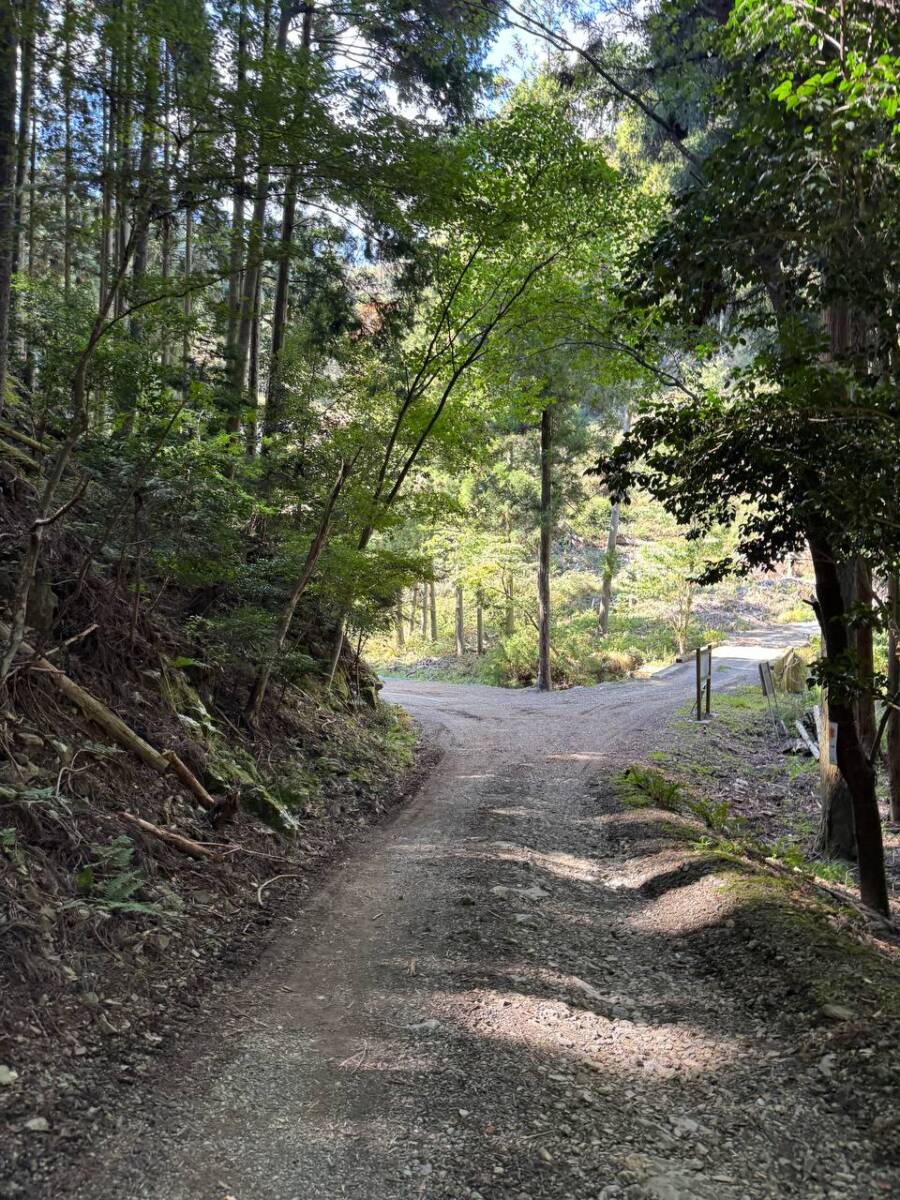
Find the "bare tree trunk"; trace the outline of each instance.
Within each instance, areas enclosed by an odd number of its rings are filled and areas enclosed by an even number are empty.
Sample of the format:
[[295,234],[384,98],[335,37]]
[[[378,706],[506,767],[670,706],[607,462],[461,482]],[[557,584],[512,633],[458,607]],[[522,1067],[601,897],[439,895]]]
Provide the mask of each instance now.
[[900,707],[900,696],[900,623],[900,581],[896,575],[892,575],[889,581],[889,591],[888,598],[890,613],[888,656],[888,691],[892,701],[892,706],[887,725],[887,769],[890,793],[890,815],[892,823],[900,823]]
[[63,25],[63,36],[65,44],[62,68],[63,108],[64,112],[64,173],[63,190],[64,220],[63,240],[64,246],[64,293],[66,301],[70,300],[71,293],[73,260],[72,231],[72,196],[74,180],[72,134],[73,87],[72,46],[74,15],[71,0],[66,0]]
[[[857,854],[852,796],[849,787],[837,765],[829,761],[829,726],[827,689],[823,687],[821,701],[820,757],[819,762],[821,818],[816,840],[816,849],[823,854],[854,862]],[[857,574],[855,561],[836,565],[844,610],[848,611],[855,602],[857,594]],[[855,699],[853,706],[858,718],[859,704]],[[856,638],[847,631],[848,642]]]
[[15,129],[18,34],[15,6],[7,1],[0,5],[0,412],[6,403],[11,293],[11,277],[17,231],[15,227],[15,194],[16,148]]
[[[115,93],[116,99],[116,114],[114,148],[115,210],[113,240],[114,272],[119,272],[125,259],[126,248],[131,242],[132,234],[129,228],[129,197],[131,176],[133,122],[134,28],[134,15],[131,3],[126,0],[122,7],[124,14],[124,26],[121,46],[117,56],[118,64]],[[120,317],[124,309],[124,291],[120,288],[115,299],[115,314]]]
[[[872,624],[867,621],[858,624],[854,631],[855,650],[858,658],[860,681],[863,689],[856,702],[857,718],[860,739],[865,753],[871,755],[877,734],[874,689],[874,653]],[[863,559],[857,558],[855,564],[855,602],[871,614],[874,600],[870,567]]]
[[[830,698],[830,715],[837,727],[837,753],[838,765],[851,793],[856,837],[860,892],[863,902],[882,914],[889,915],[889,907],[881,826],[875,787],[875,774],[860,741],[853,704],[842,695],[835,693]],[[828,658],[834,661],[842,660],[848,654],[850,646],[846,621],[846,611],[837,564],[826,540],[814,537],[809,538],[816,578],[816,590],[824,641]]]
[[235,136],[233,162],[234,188],[232,195],[232,218],[230,232],[229,263],[228,322],[226,338],[227,354],[229,358],[235,353],[240,312],[243,275],[245,207],[247,156],[243,108],[245,97],[247,46],[246,19],[246,0],[241,0],[238,17],[237,44],[235,59]]
[[690,581],[684,580],[683,585],[684,589],[678,600],[676,623],[676,636],[679,658],[684,658],[688,652],[688,642],[690,631],[690,623],[692,612],[694,589]]
[[418,610],[418,600],[419,592],[418,585],[415,583],[412,589],[411,604],[409,619],[409,634],[411,638],[414,634],[416,629]]
[[[37,124],[36,107],[32,104],[28,175],[28,189],[29,199],[27,232],[26,236],[27,246],[27,274],[29,281],[34,278],[36,230],[36,208],[35,204],[37,145]],[[35,356],[33,342],[29,337],[26,344],[23,377],[23,387],[26,395],[32,395],[35,378]]]
[[254,314],[251,331],[248,366],[248,388],[249,410],[245,433],[245,447],[248,458],[256,457],[258,451],[259,409],[259,348],[261,281],[258,279],[254,308]]
[[[147,42],[145,69],[145,83],[141,121],[141,135],[138,168],[138,200],[134,217],[135,231],[132,270],[132,278],[136,291],[140,291],[147,271],[149,244],[149,212],[152,201],[150,182],[153,170],[156,147],[156,125],[158,116],[159,66],[160,43],[158,38],[152,36]],[[137,316],[131,316],[129,323],[129,330],[132,340],[139,343],[143,340],[143,324]],[[126,430],[130,432],[135,414],[133,409],[126,417]]]
[[[262,261],[265,242],[265,222],[270,174],[269,151],[269,140],[264,129],[260,133],[258,145],[258,165],[254,204],[248,235],[246,256],[234,342],[230,352],[230,383],[234,410],[229,416],[227,427],[233,434],[239,431],[246,384],[250,343],[256,296],[262,272]],[[276,38],[277,54],[283,54],[286,50],[291,20],[296,10],[291,0],[282,0]],[[263,42],[267,46],[271,6],[267,2],[263,15]]]
[[313,575],[322,552],[327,542],[336,503],[355,464],[355,459],[342,463],[337,477],[326,502],[318,528],[309,548],[301,573],[281,614],[270,654],[259,670],[245,709],[245,714],[251,727],[256,724],[265,698],[275,661],[282,652],[287,639],[297,606]]
[[430,630],[430,637],[433,642],[437,641],[438,636],[437,613],[435,586],[433,581],[429,585],[429,608]]
[[[164,43],[163,48],[163,174],[168,188],[171,169],[171,137],[169,123],[171,108],[171,82],[169,46]],[[172,221],[166,218],[162,224],[160,243],[161,277],[167,285],[171,275],[172,243]],[[168,368],[171,362],[171,353],[168,330],[168,326],[165,322],[162,327],[160,352],[162,366]]]
[[[620,519],[620,505],[616,500],[611,506],[606,552],[604,558],[600,607],[598,615],[598,626],[600,634],[605,636],[608,632],[612,598],[612,584],[618,565],[617,542]],[[630,426],[630,411],[626,409],[623,419],[622,434],[628,434]]]
[[403,651],[405,647],[405,637],[404,616],[402,598],[399,598],[395,604],[394,613],[395,637],[395,648],[398,653]]
[[829,732],[830,720],[827,688],[823,687],[820,700],[821,725],[819,745],[819,769],[821,813],[819,828],[816,839],[816,848],[819,852],[851,862],[856,860],[856,841],[852,797],[838,766],[830,762]]
[[[186,399],[188,389],[191,360],[191,350],[189,326],[193,309],[191,292],[186,289],[183,301],[184,330],[182,341],[182,377],[183,381],[182,392]],[[186,286],[193,272],[193,258],[194,224],[193,209],[188,207],[185,212],[185,233],[183,271],[184,279]]]
[[[15,276],[20,269],[22,257],[24,197],[30,146],[30,132],[33,106],[34,84],[34,67],[37,14],[37,0],[24,0],[21,9],[20,50],[20,68],[21,82],[19,96],[18,130],[16,149],[14,212],[13,220],[11,276]],[[10,297],[8,342],[11,346],[17,335],[16,313],[16,297],[14,293]]]
[[504,619],[504,632],[507,637],[512,636],[515,632],[516,623],[515,596],[515,580],[511,571],[507,576],[505,584],[505,597],[506,601]]
[[456,652],[456,657],[462,657],[466,653],[464,622],[464,597],[462,585],[457,582],[455,590],[455,630]]
[[484,630],[483,597],[479,588],[476,598],[476,654],[481,657],[485,653]]
[[428,635],[428,611],[429,583],[425,582],[422,586],[421,621],[420,631],[423,644],[426,640]]
[[112,256],[110,242],[112,230],[113,172],[117,131],[116,116],[116,92],[118,68],[115,56],[112,52],[104,64],[110,81],[109,95],[104,97],[103,110],[101,210],[99,260],[99,289],[101,304],[107,291]]
[[[285,390],[283,354],[288,315],[288,307],[293,241],[296,219],[297,195],[299,172],[297,166],[292,166],[287,175],[283,200],[278,267],[272,319],[272,333],[264,426],[264,436],[271,436],[277,431],[283,415]],[[303,21],[301,37],[301,51],[307,68],[311,43],[314,6],[311,0],[303,10]],[[298,96],[297,105],[304,103],[304,99]]]
[[550,628],[551,602],[550,591],[550,561],[552,538],[552,419],[551,406],[547,404],[541,415],[541,437],[540,460],[541,489],[540,506],[540,541],[538,571],[538,667],[537,684],[538,690],[547,691],[552,690]]

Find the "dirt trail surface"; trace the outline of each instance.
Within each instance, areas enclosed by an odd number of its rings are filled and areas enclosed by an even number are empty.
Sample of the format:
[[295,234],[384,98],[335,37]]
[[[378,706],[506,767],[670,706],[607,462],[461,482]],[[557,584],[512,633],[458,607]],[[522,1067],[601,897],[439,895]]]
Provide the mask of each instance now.
[[[443,746],[445,757],[409,807],[368,836],[303,910],[205,1042],[182,1046],[183,1066],[128,1114],[126,1129],[74,1169],[64,1195],[95,1200],[417,1200],[422,1197],[540,1200],[738,1200],[783,1197],[864,1199],[894,1193],[819,1065],[799,1063],[776,1011],[761,1012],[750,988],[721,978],[684,936],[694,928],[690,894],[632,810],[623,812],[605,781],[639,754],[666,743],[666,721],[692,695],[693,667],[688,663],[651,680],[548,695],[431,683],[389,683],[384,694],[408,709]],[[775,652],[774,637],[717,651],[716,688],[754,680],[758,660]]]

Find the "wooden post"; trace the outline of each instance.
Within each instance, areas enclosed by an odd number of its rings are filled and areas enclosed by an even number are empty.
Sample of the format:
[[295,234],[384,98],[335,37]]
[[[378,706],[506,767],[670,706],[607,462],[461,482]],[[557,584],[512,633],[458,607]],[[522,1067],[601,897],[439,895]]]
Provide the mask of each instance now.
[[464,617],[464,608],[463,589],[461,584],[457,584],[455,593],[456,597],[455,631],[456,645],[456,653],[457,657],[461,657],[465,654]]
[[699,722],[702,718],[702,665],[701,661],[702,653],[700,648],[698,647],[695,653],[696,659],[696,717]]
[[695,653],[696,669],[696,717],[699,722],[710,716],[711,706],[711,687],[712,643],[704,648],[697,648]]

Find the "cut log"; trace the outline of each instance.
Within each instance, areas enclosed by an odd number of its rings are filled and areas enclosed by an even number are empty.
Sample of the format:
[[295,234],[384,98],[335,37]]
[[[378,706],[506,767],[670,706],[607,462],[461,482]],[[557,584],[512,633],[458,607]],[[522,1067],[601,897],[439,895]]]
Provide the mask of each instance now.
[[33,457],[4,440],[0,440],[0,456],[7,458],[22,467],[27,471],[34,472],[40,471],[40,465]]
[[[51,683],[82,712],[85,717],[111,737],[114,741],[161,775],[174,774],[193,795],[204,809],[212,809],[216,802],[195,776],[174,751],[160,752],[143,739],[100,701],[77,684],[45,657],[38,655],[28,643],[23,642],[18,650],[20,654],[31,659],[31,666],[45,674]],[[0,621],[0,641],[10,639],[10,628]]]
[[221,855],[214,850],[194,840],[155,825],[129,812],[123,812],[121,816],[123,820],[135,826],[145,833],[174,846],[183,852],[196,859],[203,859],[215,861],[221,861]]
[[818,760],[820,754],[819,747],[810,736],[804,725],[799,721],[795,721],[794,723],[801,740],[805,744],[813,758]]
[[48,445],[37,440],[23,433],[5,422],[0,421],[0,435],[6,438],[10,438],[40,453],[48,453],[52,450]]

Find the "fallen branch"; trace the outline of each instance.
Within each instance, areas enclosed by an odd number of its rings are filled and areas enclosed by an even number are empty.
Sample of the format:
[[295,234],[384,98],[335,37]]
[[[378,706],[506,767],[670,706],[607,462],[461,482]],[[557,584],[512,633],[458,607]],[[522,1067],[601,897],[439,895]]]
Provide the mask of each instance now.
[[49,453],[52,448],[45,443],[43,443],[16,429],[5,422],[0,421],[0,432],[4,437],[11,438],[32,449],[41,453]]
[[[48,659],[59,654],[60,651],[69,647],[75,643],[82,640],[94,632],[99,628],[98,623],[93,623],[79,633],[72,636],[50,649],[46,651],[44,657]],[[29,665],[24,663],[17,669],[23,669]]]
[[298,874],[280,874],[267,880],[260,885],[257,890],[257,898],[259,906],[263,905],[262,894],[264,889],[274,882],[284,879],[299,879],[303,877]]
[[23,451],[5,441],[0,440],[0,454],[18,464],[29,471],[40,472],[40,464],[32,457]]
[[192,839],[157,826],[128,812],[119,814],[123,820],[138,827],[141,831],[176,847],[193,858],[221,861],[221,856],[206,846]]
[[[203,808],[209,810],[215,807],[215,800],[173,750],[160,752],[143,739],[100,701],[77,684],[55,665],[39,654],[24,640],[17,650],[31,659],[30,666],[45,674],[57,689],[79,709],[83,715],[109,735],[114,741],[161,775],[174,774],[194,796]],[[0,640],[10,638],[9,626],[0,621]]]

